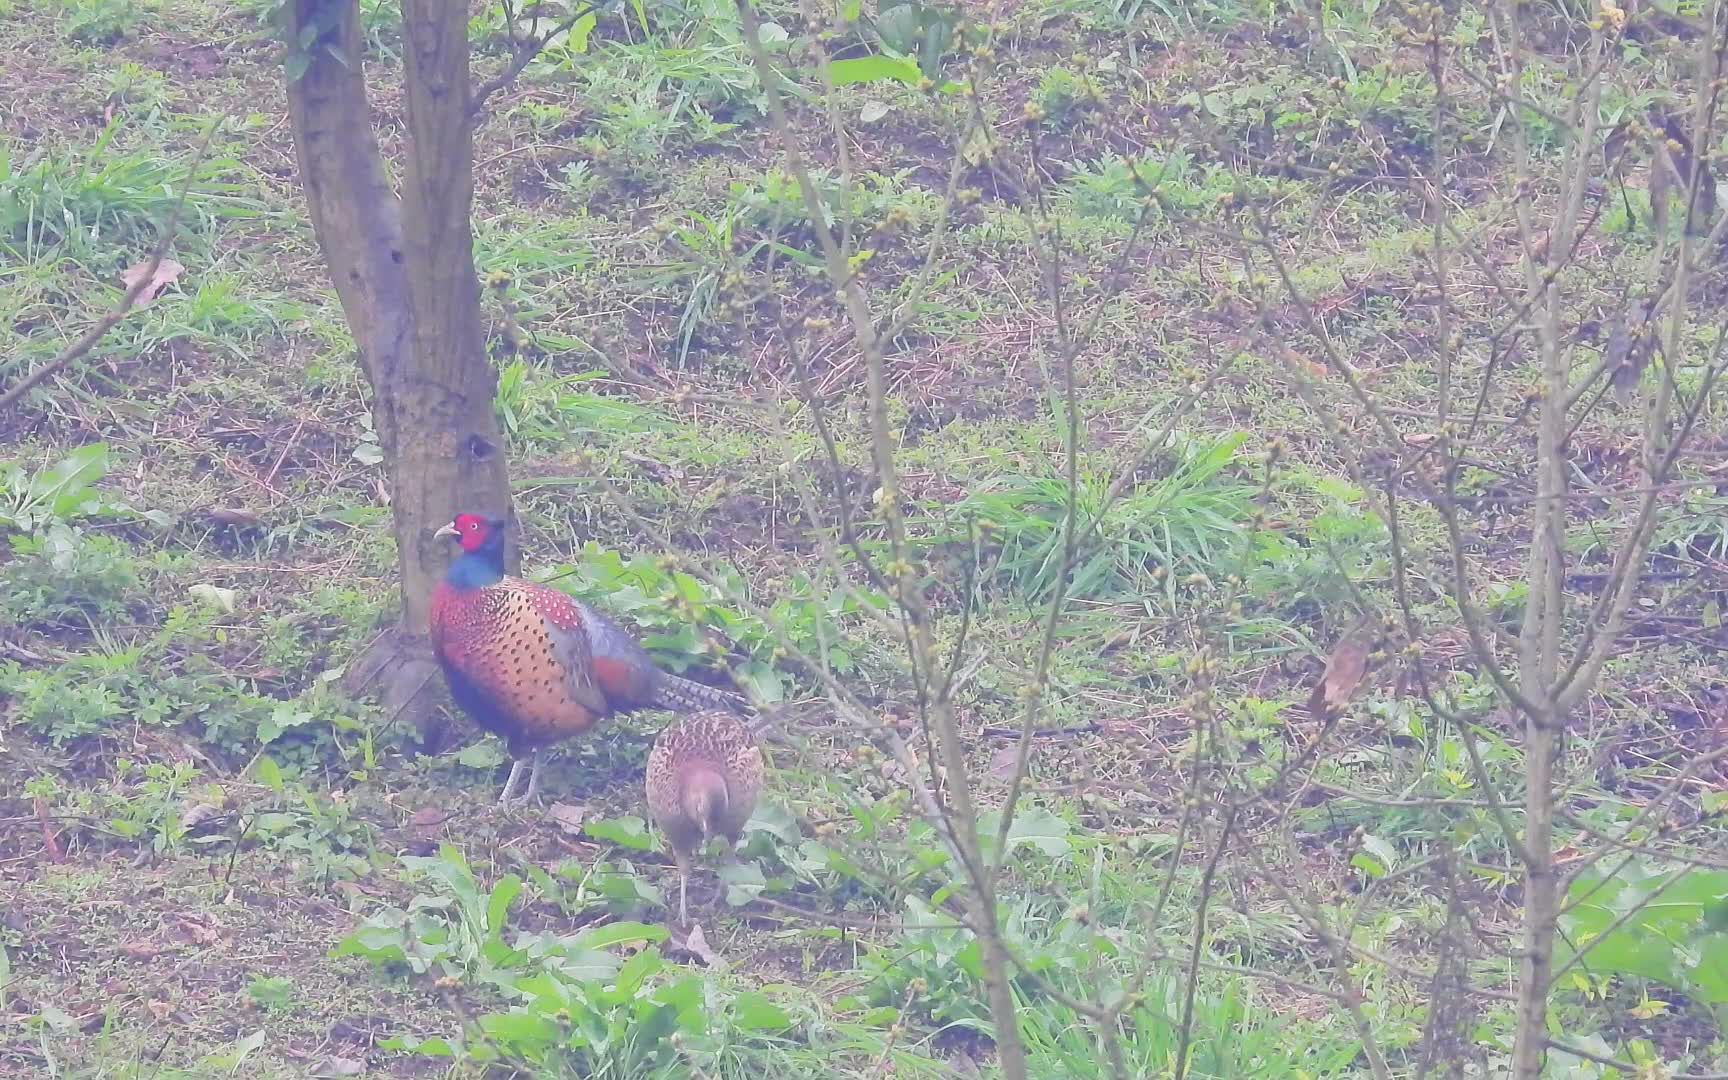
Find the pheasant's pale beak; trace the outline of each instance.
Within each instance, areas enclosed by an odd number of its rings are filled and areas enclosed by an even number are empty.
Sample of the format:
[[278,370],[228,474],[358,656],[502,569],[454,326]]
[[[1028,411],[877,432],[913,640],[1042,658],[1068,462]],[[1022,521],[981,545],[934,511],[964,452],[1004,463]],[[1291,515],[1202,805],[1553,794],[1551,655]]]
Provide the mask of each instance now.
[[458,538],[460,534],[453,523],[451,524],[446,524],[440,528],[433,534],[435,539],[442,538]]

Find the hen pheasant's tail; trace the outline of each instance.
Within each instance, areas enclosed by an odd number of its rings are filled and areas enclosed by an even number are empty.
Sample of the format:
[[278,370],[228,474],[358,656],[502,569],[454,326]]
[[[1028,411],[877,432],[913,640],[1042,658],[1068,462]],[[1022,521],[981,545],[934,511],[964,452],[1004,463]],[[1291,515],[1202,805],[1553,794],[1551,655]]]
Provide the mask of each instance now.
[[662,674],[656,682],[654,694],[654,707],[680,713],[698,712],[707,709],[720,709],[734,713],[741,713],[747,710],[747,701],[737,693],[669,674]]

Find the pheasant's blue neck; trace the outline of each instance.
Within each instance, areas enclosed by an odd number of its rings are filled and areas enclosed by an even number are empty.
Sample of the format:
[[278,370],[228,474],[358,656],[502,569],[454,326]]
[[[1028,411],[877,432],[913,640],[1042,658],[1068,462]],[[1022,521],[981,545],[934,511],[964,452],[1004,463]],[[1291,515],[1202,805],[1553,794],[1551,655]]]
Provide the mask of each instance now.
[[447,571],[446,580],[452,587],[461,590],[482,588],[498,583],[504,576],[502,550],[493,550],[490,545],[473,552],[465,552],[452,562]]

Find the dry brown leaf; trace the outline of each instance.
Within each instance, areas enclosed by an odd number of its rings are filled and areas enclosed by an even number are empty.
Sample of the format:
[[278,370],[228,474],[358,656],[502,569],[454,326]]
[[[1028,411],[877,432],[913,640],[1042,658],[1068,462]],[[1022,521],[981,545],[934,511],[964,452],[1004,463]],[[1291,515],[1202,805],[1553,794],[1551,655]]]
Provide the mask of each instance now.
[[586,814],[586,807],[558,802],[552,804],[546,811],[545,818],[556,824],[565,832],[573,836],[581,836]]
[[1353,696],[1361,684],[1366,673],[1368,658],[1372,648],[1371,632],[1373,625],[1371,620],[1362,618],[1343,634],[1328,657],[1323,674],[1313,690],[1309,702],[1309,712],[1315,719],[1325,719],[1335,715]]
[[447,811],[437,807],[425,807],[415,812],[410,819],[410,823],[417,827],[429,827],[438,825],[444,821],[450,816]]
[[706,942],[704,931],[699,924],[692,923],[687,933],[681,933],[674,929],[667,940],[673,951],[685,953],[697,959],[705,966],[714,966],[720,957]]
[[121,273],[121,280],[129,292],[141,281],[145,282],[135,298],[133,306],[138,309],[148,306],[168,285],[173,283],[184,271],[184,266],[175,260],[164,258],[159,260],[152,274],[149,260],[135,264]]
[[179,928],[189,939],[197,944],[207,946],[216,944],[222,939],[218,928],[190,918],[177,919]]
[[998,748],[992,755],[989,770],[992,775],[999,779],[1006,781],[1011,780],[1016,770],[1018,759],[1018,740]]
[[241,528],[249,528],[259,526],[262,520],[259,514],[246,509],[229,507],[217,507],[207,510],[207,516],[217,524]]

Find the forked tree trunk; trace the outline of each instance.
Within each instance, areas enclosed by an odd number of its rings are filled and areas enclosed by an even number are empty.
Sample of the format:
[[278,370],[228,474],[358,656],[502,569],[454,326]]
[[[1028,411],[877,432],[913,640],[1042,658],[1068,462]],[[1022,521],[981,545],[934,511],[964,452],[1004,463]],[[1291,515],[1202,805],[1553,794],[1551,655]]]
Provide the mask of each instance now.
[[431,533],[461,510],[506,515],[511,507],[506,469],[493,403],[495,377],[486,355],[472,250],[472,152],[467,6],[451,0],[408,0],[404,7],[406,116],[409,138],[403,198],[391,189],[373,130],[363,71],[357,0],[289,0],[288,34],[307,62],[299,77],[288,79],[288,97],[298,166],[316,236],[357,345],[371,391],[374,421],[385,456],[400,567],[402,611],[399,624],[350,667],[351,685],[376,687],[388,709],[403,711],[428,735],[439,685],[427,638],[429,599],[449,556]]

